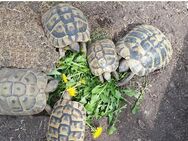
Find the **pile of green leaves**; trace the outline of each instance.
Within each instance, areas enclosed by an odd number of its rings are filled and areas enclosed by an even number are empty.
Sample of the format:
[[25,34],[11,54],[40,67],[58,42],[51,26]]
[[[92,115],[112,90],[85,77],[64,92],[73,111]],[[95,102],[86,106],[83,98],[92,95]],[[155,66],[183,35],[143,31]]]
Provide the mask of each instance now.
[[[86,110],[87,114],[87,123],[91,125],[92,127],[93,123],[93,120],[96,119],[98,120],[103,117],[108,117],[108,123],[110,127],[108,131],[109,134],[112,134],[116,130],[115,125],[118,116],[121,111],[125,108],[126,108],[126,101],[122,95],[123,94],[128,92],[130,90],[120,88],[116,85],[116,81],[113,79],[109,82],[102,83],[100,82],[98,77],[94,76],[91,72],[86,59],[86,56],[82,54],[78,53],[74,53],[68,52],[69,53],[65,55],[67,56],[58,62],[57,67],[57,69],[56,69],[48,75],[54,76],[55,78],[60,80],[59,86],[57,90],[51,94],[50,95],[48,103],[53,106],[56,101],[60,98],[64,90],[68,88],[69,87],[75,87],[77,91],[77,95],[72,99],[83,104]],[[66,84],[61,78],[62,73],[66,75],[68,79],[68,81]],[[80,82],[81,80],[85,80],[85,84],[84,84]]]

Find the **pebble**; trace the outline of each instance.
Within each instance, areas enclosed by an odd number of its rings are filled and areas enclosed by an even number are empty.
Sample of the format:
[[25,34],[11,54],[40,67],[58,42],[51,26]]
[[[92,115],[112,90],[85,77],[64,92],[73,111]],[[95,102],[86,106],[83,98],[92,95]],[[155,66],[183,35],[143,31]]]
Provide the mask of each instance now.
[[173,81],[171,82],[169,83],[171,84],[169,84],[171,88],[175,88],[175,85]]
[[138,121],[139,126],[141,129],[145,129],[146,127],[145,123],[143,121],[139,120]]

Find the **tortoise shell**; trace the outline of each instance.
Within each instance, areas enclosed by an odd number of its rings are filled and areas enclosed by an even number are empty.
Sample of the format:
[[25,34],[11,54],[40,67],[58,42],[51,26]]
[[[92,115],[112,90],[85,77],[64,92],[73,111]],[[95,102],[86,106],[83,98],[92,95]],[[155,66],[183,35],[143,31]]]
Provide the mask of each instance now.
[[39,113],[44,110],[46,106],[47,96],[45,93],[45,91],[48,79],[46,75],[43,73],[37,71],[25,69],[14,69],[2,68],[4,69],[0,69],[0,115],[31,115]]
[[89,29],[88,22],[86,18],[82,12],[78,9],[70,5],[66,4],[58,4],[47,11],[42,17],[42,21],[43,27],[47,36],[52,44],[54,46],[58,48],[63,48],[75,42],[87,42],[89,39],[90,41],[90,34]]
[[145,75],[155,70],[165,66],[169,61],[172,55],[173,50],[170,42],[160,30],[150,25],[140,25],[131,30],[127,35],[118,41],[116,45],[117,53],[122,57],[127,60],[128,66],[134,74],[141,76]]
[[118,57],[116,52],[114,43],[110,40],[108,39],[104,39],[95,42],[90,45],[88,49],[88,56],[87,54],[88,61],[91,71],[94,75],[99,76],[103,74],[105,72],[112,72],[117,70],[119,64]]
[[26,4],[22,3],[16,4],[14,2],[15,6],[12,10],[8,9],[7,9],[6,5],[1,7],[0,8],[1,17],[0,24],[0,46],[1,44],[0,51],[0,67],[7,67],[26,68],[30,69],[28,68],[36,69],[41,71],[48,72],[52,71],[55,66],[55,62],[57,62],[59,58],[59,55],[55,48],[49,45],[46,37],[45,36],[42,26],[38,23],[40,17],[33,12]]
[[86,112],[86,111],[83,105],[79,103],[74,101],[64,100],[59,100],[55,105],[51,114],[48,126],[47,139],[49,141],[84,141],[85,128]]

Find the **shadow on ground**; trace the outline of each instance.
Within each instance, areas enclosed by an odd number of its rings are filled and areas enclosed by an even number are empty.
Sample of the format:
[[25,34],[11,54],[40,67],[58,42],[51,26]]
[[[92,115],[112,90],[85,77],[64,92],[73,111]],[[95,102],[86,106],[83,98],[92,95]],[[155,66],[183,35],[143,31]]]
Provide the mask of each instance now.
[[155,121],[154,127],[155,128],[151,129],[150,136],[152,141],[187,141],[188,139],[188,33],[184,39],[184,48],[181,54],[176,67],[172,74],[170,81],[170,82],[167,87],[163,100],[161,102],[159,110],[157,115],[157,119]]

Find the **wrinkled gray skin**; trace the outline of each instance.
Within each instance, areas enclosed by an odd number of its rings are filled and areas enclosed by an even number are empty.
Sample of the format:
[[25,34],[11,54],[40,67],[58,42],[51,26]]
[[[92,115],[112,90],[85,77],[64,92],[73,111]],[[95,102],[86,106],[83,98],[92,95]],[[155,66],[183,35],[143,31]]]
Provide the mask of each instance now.
[[120,62],[118,70],[120,72],[125,72],[129,70],[129,68],[127,64],[125,59],[121,59],[123,60],[120,60]]
[[[129,69],[129,67],[128,67],[126,59],[121,59],[119,65],[118,71],[121,72],[127,72]],[[127,84],[133,77],[135,75],[132,71],[130,75],[119,82],[118,81],[118,86],[123,86]]]
[[[49,95],[50,92],[54,92],[58,86],[59,81],[54,79],[53,78],[49,76],[48,79],[48,83],[45,90],[47,96],[47,100]],[[51,106],[47,104],[45,108],[46,112],[50,115],[52,111],[52,110]]]

